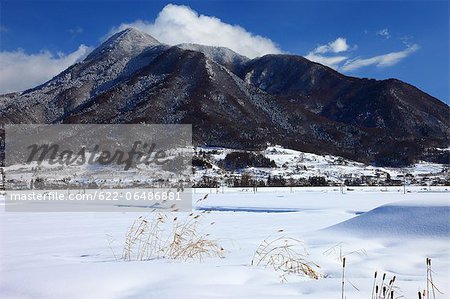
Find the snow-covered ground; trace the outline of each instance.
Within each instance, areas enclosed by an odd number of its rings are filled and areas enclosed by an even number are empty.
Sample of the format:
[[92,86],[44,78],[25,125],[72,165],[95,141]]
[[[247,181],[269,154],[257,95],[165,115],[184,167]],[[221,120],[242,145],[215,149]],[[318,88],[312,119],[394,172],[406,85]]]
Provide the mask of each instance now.
[[[450,291],[450,193],[443,187],[433,187],[431,192],[421,191],[421,187],[409,187],[405,195],[400,187],[382,188],[355,188],[342,194],[338,188],[260,188],[256,194],[250,189],[197,189],[192,197],[197,213],[201,213],[199,230],[210,235],[225,249],[224,258],[207,258],[202,261],[185,262],[161,259],[147,261],[125,262],[114,258],[121,255],[127,229],[137,217],[148,213],[19,213],[5,212],[0,205],[0,241],[1,247],[0,298],[310,298],[341,298],[341,254],[347,257],[345,290],[346,298],[371,298],[374,271],[387,272],[387,280],[396,275],[397,294],[409,298],[417,298],[417,291],[426,288],[426,257],[432,258],[434,283],[444,295],[437,293],[437,298],[448,298]],[[322,277],[318,280],[290,275],[285,283],[280,282],[280,274],[270,269],[250,265],[255,250],[264,239],[285,236],[303,240],[308,254],[307,259],[317,263]],[[187,217],[187,212],[169,215],[180,218]],[[4,199],[0,197],[0,204],[4,205]],[[207,199],[198,201],[208,194]]]
[[[244,173],[259,181],[267,183],[268,176],[277,176],[286,180],[286,185],[290,185],[289,180],[307,179],[311,177],[323,177],[329,185],[339,185],[349,181],[365,178],[361,185],[384,185],[389,177],[390,185],[420,185],[424,187],[436,185],[444,185],[450,183],[450,174],[449,165],[420,161],[413,165],[403,168],[377,167],[349,160],[338,156],[326,155],[321,155],[284,148],[280,146],[269,146],[264,151],[253,152],[261,155],[275,163],[275,167],[248,167],[232,170],[226,170],[219,164],[228,154],[238,151],[234,149],[200,147],[194,149],[196,158],[201,159],[210,165],[210,167],[195,167],[195,172],[193,176],[188,168],[189,173],[185,173],[184,178],[191,179],[194,185],[199,183],[205,178],[213,178],[219,185],[232,186],[227,180],[239,177]],[[47,186],[51,185],[66,188],[70,186],[86,186],[92,183],[105,188],[112,187],[127,187],[148,186],[157,178],[167,178],[172,176],[172,172],[156,171],[150,166],[141,166],[125,171],[116,165],[98,167],[90,164],[64,166],[32,163],[27,165],[22,164],[6,166],[5,171],[8,175],[8,180],[13,180],[16,186],[30,186],[30,180],[46,182]],[[2,178],[0,172],[0,184]]]

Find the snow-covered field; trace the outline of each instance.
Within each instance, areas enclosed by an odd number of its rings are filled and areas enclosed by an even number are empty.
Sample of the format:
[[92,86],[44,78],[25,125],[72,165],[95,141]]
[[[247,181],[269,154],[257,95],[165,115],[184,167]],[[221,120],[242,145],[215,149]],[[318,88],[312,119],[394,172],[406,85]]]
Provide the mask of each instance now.
[[[7,213],[0,205],[0,243],[1,247],[0,298],[310,298],[341,298],[341,263],[339,256],[346,255],[345,298],[371,298],[374,271],[387,274],[387,280],[396,274],[396,297],[402,295],[406,298],[417,298],[417,291],[426,288],[426,257],[432,258],[434,283],[444,295],[437,293],[437,298],[448,298],[450,290],[450,193],[443,187],[433,187],[432,192],[423,192],[421,187],[408,187],[406,195],[400,187],[380,188],[355,188],[342,194],[338,188],[260,188],[256,194],[249,189],[196,189],[192,199],[197,213],[201,213],[199,230],[210,235],[225,249],[223,258],[207,258],[202,261],[190,261],[186,262],[162,259],[130,262],[118,261],[115,256],[121,255],[127,229],[138,216],[149,214],[144,211],[140,213]],[[250,265],[255,250],[264,239],[279,236],[287,236],[302,240],[308,253],[307,259],[318,264],[321,278],[317,280],[299,276],[287,276],[287,282],[282,283],[278,273],[271,269]],[[187,212],[169,215],[180,218],[187,217]],[[0,204],[4,206],[4,198],[0,197]],[[199,201],[207,193],[207,199]]]

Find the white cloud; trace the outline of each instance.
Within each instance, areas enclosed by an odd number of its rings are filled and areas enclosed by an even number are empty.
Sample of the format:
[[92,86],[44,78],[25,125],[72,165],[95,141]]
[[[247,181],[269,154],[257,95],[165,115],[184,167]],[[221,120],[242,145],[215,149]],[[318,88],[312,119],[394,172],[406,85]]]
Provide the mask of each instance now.
[[[129,24],[123,24],[113,29],[110,33],[117,32],[129,27],[134,27],[150,34],[162,42],[172,45],[182,43],[196,43],[217,46],[224,46],[251,58],[270,53],[281,53],[281,51],[270,39],[250,33],[240,26],[227,24],[214,17],[200,15],[188,7],[168,4],[159,14],[154,23],[149,23],[139,20]],[[34,87],[47,81],[71,65],[85,57],[92,50],[82,44],[75,52],[65,55],[60,53],[55,55],[48,51],[43,51],[36,54],[28,54],[22,50],[0,52],[0,94],[23,90]],[[78,34],[84,32],[80,26],[67,30],[72,34]],[[7,28],[1,27],[1,31],[5,32]]]
[[330,67],[337,70],[339,64],[348,59],[348,57],[340,55],[336,56],[325,56],[322,54],[331,53],[335,53],[333,54],[349,51],[350,47],[347,43],[346,38],[340,37],[335,40],[325,45],[319,45],[304,57],[310,60]]
[[385,29],[382,29],[376,32],[376,35],[378,35],[383,37],[387,39],[391,38],[390,37],[390,34],[388,29],[387,28],[383,28]]
[[329,57],[316,54],[312,52],[309,53],[309,54],[304,57],[312,61],[328,66],[334,69],[337,69],[339,64],[344,61],[349,57],[343,56],[333,56]]
[[315,49],[313,51],[314,53],[318,53],[322,54],[331,52],[334,53],[338,53],[347,51],[350,47],[347,43],[346,39],[341,37],[338,38],[332,42],[331,42],[326,45],[320,45]]
[[0,52],[0,94],[23,90],[34,87],[47,81],[71,65],[85,57],[89,53],[91,49],[84,45],[80,45],[76,51],[66,55],[62,53],[55,55],[47,51],[43,51],[37,54],[26,54],[23,50],[9,51],[4,51]]
[[[340,71],[352,71],[364,67],[372,65],[379,67],[393,66],[419,49],[419,47],[416,43],[411,45],[405,42],[404,43],[408,46],[404,51],[393,52],[368,58],[358,58],[352,59],[347,55],[337,55],[337,53],[352,51],[357,49],[357,46],[350,47],[345,38],[341,37],[325,45],[319,45],[304,57],[310,60],[327,66]],[[389,34],[388,29],[384,29],[376,33],[389,39]]]
[[228,24],[215,17],[200,15],[189,7],[170,4],[163,8],[153,23],[140,20],[130,23],[123,24],[111,30],[110,34],[117,32],[130,27],[134,27],[151,35],[163,43],[174,45],[182,43],[194,43],[213,46],[220,46],[227,47],[245,56],[252,58],[268,54],[274,54],[282,52],[274,42],[267,38],[250,33],[240,26]]
[[352,71],[358,69],[362,67],[366,67],[372,65],[379,67],[385,67],[394,65],[418,50],[419,46],[416,44],[414,44],[402,51],[397,52],[393,52],[386,54],[364,59],[359,58],[352,60],[347,61],[339,70],[346,71]]

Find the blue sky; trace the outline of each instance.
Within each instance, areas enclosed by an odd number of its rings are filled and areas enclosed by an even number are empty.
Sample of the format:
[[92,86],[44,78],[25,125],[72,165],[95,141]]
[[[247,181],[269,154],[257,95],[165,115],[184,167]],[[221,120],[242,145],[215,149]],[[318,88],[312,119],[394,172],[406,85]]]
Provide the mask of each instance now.
[[[221,43],[249,56],[270,52],[283,52],[301,55],[326,64],[348,75],[381,79],[395,77],[412,84],[443,101],[450,103],[449,88],[449,1],[443,1],[223,1],[217,0],[205,1],[43,1],[1,1],[0,42],[0,68],[0,90],[9,91],[42,81],[83,56],[93,47],[97,46],[107,34],[129,25],[135,25],[158,35],[168,43],[188,42]],[[185,15],[188,30],[210,24],[217,27],[213,32],[204,31],[204,37],[190,33],[168,37],[162,30],[182,13],[189,14],[191,10],[199,14],[220,19],[205,19],[189,15]],[[167,9],[155,26],[154,21],[168,3],[189,6],[185,10]],[[229,28],[227,24],[241,26],[243,30],[233,27],[235,32],[227,39],[220,31]],[[36,73],[29,72],[29,78],[16,70],[28,70],[30,62],[36,66]],[[261,52],[256,52],[242,45],[246,40]],[[44,70],[39,70],[39,64],[43,65]],[[267,39],[258,39],[254,34]]]

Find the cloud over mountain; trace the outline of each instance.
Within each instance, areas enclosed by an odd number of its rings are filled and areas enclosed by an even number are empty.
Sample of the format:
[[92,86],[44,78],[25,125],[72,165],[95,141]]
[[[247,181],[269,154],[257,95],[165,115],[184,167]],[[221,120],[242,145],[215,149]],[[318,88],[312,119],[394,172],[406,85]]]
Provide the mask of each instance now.
[[[135,28],[149,34],[164,44],[175,45],[189,43],[205,45],[226,47],[250,58],[254,58],[268,54],[278,54],[283,52],[278,45],[268,38],[254,34],[237,25],[229,24],[216,17],[199,14],[188,6],[169,4],[162,9],[154,21],[138,20],[128,23],[123,23],[111,29],[105,37],[109,37],[125,28]],[[74,63],[83,59],[90,52],[90,48],[82,44],[78,49],[68,54],[53,53],[46,50],[36,53],[28,53],[21,49],[0,52],[0,93],[19,91],[41,84],[50,79]],[[403,41],[406,45],[405,50],[381,54],[367,58],[356,55],[357,46],[349,44],[346,37],[340,36],[330,42],[319,44],[304,56],[309,60],[323,64],[342,72],[350,73],[358,69],[369,66],[384,67],[395,65],[419,49],[418,45]],[[69,30],[72,35],[83,32],[82,27],[76,27]],[[388,29],[376,33],[387,38]],[[0,31],[5,32],[9,30],[5,27],[1,27]]]
[[347,43],[346,38],[338,37],[337,39],[325,45],[318,45],[315,49],[308,53],[305,57],[306,58],[312,61],[326,65],[336,70],[340,64],[348,59],[348,57],[340,55],[336,56],[323,56],[328,53],[334,54],[349,51],[350,47]]
[[160,41],[167,44],[172,45],[183,43],[193,43],[214,46],[220,46],[229,48],[237,52],[250,58],[261,56],[267,54],[275,54],[283,52],[271,39],[253,34],[238,25],[232,25],[224,22],[218,18],[199,14],[189,7],[185,6],[169,4],[163,8],[153,23],[142,20],[138,20],[131,23],[124,23],[112,29],[110,34],[118,32],[130,27],[138,29],[151,35]]
[[418,50],[420,47],[416,44],[409,46],[403,51],[393,52],[365,59],[361,58],[357,58],[352,60],[347,61],[341,68],[342,71],[352,71],[358,69],[362,67],[366,67],[372,65],[379,67],[385,67],[394,65]]
[[335,53],[345,52],[345,51],[349,50],[350,46],[347,44],[347,40],[344,38],[340,37],[338,38],[332,42],[331,42],[326,45],[320,45],[312,52],[317,53],[321,53],[321,54],[330,52]]
[[28,54],[21,49],[14,51],[4,51],[0,52],[0,93],[5,93],[24,90],[45,82],[64,70],[71,65],[85,57],[90,52],[90,48],[82,44],[77,50],[69,54],[59,53],[55,55],[48,51],[42,51],[37,54]]
[[[407,48],[401,51],[391,52],[367,58],[357,57],[353,59],[349,52],[357,49],[357,46],[350,47],[345,38],[340,37],[324,45],[319,45],[304,57],[310,60],[325,65],[342,72],[349,72],[354,71],[360,68],[369,66],[384,67],[393,66],[421,48],[416,44],[407,44]],[[387,30],[382,32],[382,34],[377,32],[377,35],[381,35],[387,38],[386,34],[389,34]]]

